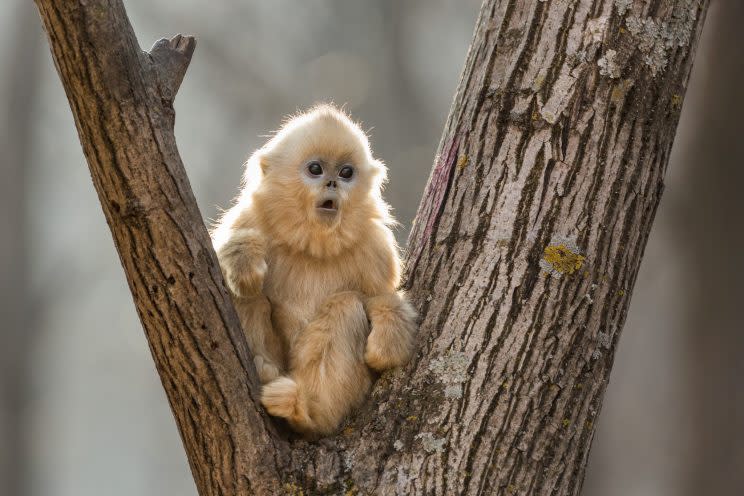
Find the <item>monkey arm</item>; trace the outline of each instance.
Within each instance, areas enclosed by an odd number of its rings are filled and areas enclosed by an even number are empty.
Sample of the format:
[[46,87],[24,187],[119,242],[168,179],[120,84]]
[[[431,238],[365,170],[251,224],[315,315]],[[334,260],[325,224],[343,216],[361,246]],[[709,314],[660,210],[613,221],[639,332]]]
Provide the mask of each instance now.
[[217,257],[227,285],[234,298],[234,302],[248,345],[254,356],[254,361],[261,382],[266,383],[278,377],[286,367],[285,344],[280,335],[274,331],[271,318],[272,311],[271,304],[262,291],[264,278],[267,270],[266,257],[266,239],[255,223],[255,214],[250,208],[239,202],[224,214],[211,233]]
[[271,318],[272,309],[269,301],[264,295],[251,298],[235,298],[235,304],[248,345],[254,356],[254,361],[261,383],[266,383],[278,377],[286,368],[286,344],[279,333],[274,331]]
[[266,244],[264,236],[258,229],[251,227],[230,228],[226,237],[214,246],[227,284],[231,292],[238,298],[249,298],[261,295],[264,277],[268,268],[265,260],[266,250]]
[[368,298],[365,302],[365,308],[371,324],[371,331],[368,337],[365,353],[365,361],[373,369],[380,371],[404,365],[409,359],[413,349],[413,343],[416,327],[416,313],[403,292],[393,292]]
[[215,240],[217,256],[228,287],[234,296],[234,300],[249,347],[254,355],[254,360],[261,383],[267,383],[280,375],[285,366],[284,345],[280,337],[273,329],[271,318],[271,304],[262,292],[264,277],[267,272],[265,238],[258,229],[243,224],[243,227],[224,227],[220,237]]

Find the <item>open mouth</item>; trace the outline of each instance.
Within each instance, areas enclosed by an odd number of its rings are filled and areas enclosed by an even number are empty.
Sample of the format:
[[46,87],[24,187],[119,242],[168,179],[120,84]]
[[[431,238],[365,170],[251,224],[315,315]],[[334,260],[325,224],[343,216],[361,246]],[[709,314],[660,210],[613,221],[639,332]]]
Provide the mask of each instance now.
[[329,213],[335,213],[337,210],[337,204],[335,200],[331,199],[326,199],[320,203],[317,207],[321,211]]

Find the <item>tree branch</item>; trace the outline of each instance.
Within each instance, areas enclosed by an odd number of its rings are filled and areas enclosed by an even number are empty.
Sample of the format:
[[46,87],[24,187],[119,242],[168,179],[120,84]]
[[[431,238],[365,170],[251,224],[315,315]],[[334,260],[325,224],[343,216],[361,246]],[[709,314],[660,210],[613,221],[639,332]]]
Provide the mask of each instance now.
[[248,348],[180,158],[172,131],[173,111],[171,105],[195,47],[194,38],[178,36],[156,43],[150,56],[140,50],[121,1],[92,0],[85,2],[61,0],[36,0],[54,59],[69,101],[91,173],[159,373],[177,423],[200,494],[250,494],[252,484],[269,490],[279,488],[278,461],[280,454],[272,435],[273,429],[265,413],[257,408],[258,383]]
[[155,65],[156,71],[158,78],[158,84],[163,98],[173,101],[187,70],[196,46],[196,40],[191,36],[183,36],[179,34],[169,40],[164,38],[155,42],[149,53]]

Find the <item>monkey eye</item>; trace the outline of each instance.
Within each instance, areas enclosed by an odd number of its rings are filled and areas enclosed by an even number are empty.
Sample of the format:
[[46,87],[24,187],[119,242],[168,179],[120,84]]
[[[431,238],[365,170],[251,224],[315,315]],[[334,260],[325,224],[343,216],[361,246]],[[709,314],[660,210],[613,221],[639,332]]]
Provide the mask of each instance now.
[[315,161],[308,163],[307,168],[308,172],[313,176],[319,176],[323,174],[323,169],[319,162]]
[[338,174],[339,177],[346,180],[351,179],[354,173],[353,167],[349,166],[345,166],[340,169],[340,170]]

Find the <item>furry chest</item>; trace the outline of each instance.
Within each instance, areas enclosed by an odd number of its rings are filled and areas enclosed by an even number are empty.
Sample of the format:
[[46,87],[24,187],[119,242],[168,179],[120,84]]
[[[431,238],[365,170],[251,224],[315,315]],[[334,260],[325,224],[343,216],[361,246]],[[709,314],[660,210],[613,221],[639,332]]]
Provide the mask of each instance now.
[[354,290],[359,291],[360,289],[337,263],[311,261],[290,257],[275,256],[270,258],[263,289],[272,306],[272,320],[276,329],[280,331],[290,342],[314,317],[328,297],[338,292]]

